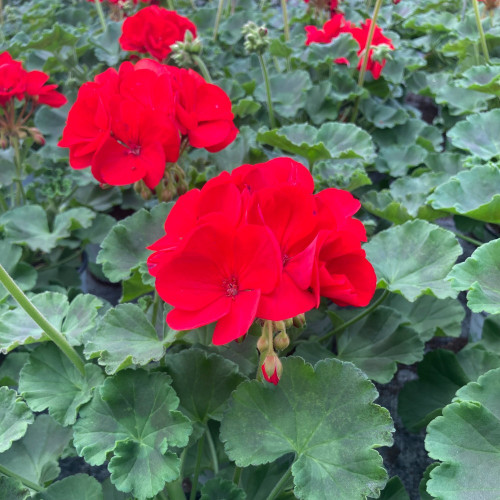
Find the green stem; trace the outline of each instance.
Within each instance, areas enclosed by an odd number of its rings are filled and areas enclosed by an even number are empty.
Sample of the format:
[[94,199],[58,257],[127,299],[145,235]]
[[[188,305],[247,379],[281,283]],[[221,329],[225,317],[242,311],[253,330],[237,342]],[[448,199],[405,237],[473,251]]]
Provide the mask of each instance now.
[[165,484],[165,491],[167,492],[169,500],[187,500],[183,490],[182,485],[182,473],[179,478],[175,481]]
[[24,204],[26,200],[26,196],[24,190],[22,182],[23,176],[23,163],[21,157],[20,147],[19,140],[17,136],[11,136],[11,144],[14,150],[14,161],[16,169],[16,177],[15,181],[17,185],[16,196],[16,204],[20,205],[22,200],[23,204]]
[[17,285],[0,263],[0,281],[19,304],[33,320],[72,362],[82,375],[85,375],[84,364],[82,360],[78,354],[59,331],[51,324],[33,304]]
[[241,476],[242,472],[242,468],[238,466],[235,466],[235,468],[233,476],[233,483],[237,486],[239,486]]
[[476,239],[465,235],[459,232],[455,231],[452,230],[453,233],[459,238],[472,244],[476,246],[480,246],[484,243]]
[[192,484],[192,487],[190,496],[190,500],[195,500],[197,492],[198,484],[198,480],[201,468],[201,462],[203,454],[203,449],[205,434],[203,434],[198,442],[197,448],[197,452],[195,468]]
[[361,313],[350,320],[337,327],[328,333],[318,339],[320,342],[326,340],[335,335],[341,332],[353,324],[359,321],[368,315],[372,312],[385,301],[389,294],[389,291],[386,289],[379,298],[372,305],[367,308]]
[[167,0],[167,5],[169,10],[175,10],[173,2],[173,0]]
[[107,26],[105,18],[102,7],[100,1],[101,0],[95,0],[94,3],[103,31],[106,32],[107,28]]
[[476,20],[477,28],[479,33],[483,54],[485,58],[487,64],[490,64],[490,61],[488,49],[485,36],[482,25],[481,20],[479,9],[478,2],[477,0],[472,0]]
[[264,59],[262,54],[258,54],[258,56],[265,84],[267,99],[268,110],[270,125],[273,130],[276,126],[272,104],[272,100],[271,93],[270,83],[268,74]]
[[50,263],[46,266],[42,265],[41,266],[36,268],[39,272],[47,271],[48,270],[59,267],[77,258],[82,255],[82,251],[80,248],[79,250],[68,256],[63,259]]
[[206,436],[213,467],[214,473],[216,476],[219,472],[219,466],[215,444],[213,438],[209,429],[207,425],[206,430]]
[[288,17],[287,8],[287,0],[281,0],[281,4],[283,16],[284,31],[284,35],[285,41],[289,41],[290,39],[290,33]]
[[213,40],[216,41],[221,18],[224,6],[225,0],[219,0],[218,5],[215,22]]
[[151,322],[156,330],[157,319],[159,306],[160,304],[160,297],[158,293],[155,288],[153,306]]
[[[373,14],[371,19],[371,23],[364,52],[363,59],[362,67],[361,67],[358,79],[358,84],[361,88],[364,83],[369,57],[371,46],[373,39],[376,23],[378,16],[383,0],[376,0]],[[354,106],[353,116],[350,122],[355,122],[358,113],[360,96],[357,97],[355,108]]]
[[43,488],[37,484],[19,475],[5,467],[1,465],[0,466],[0,473],[1,473],[7,476],[18,480],[25,486],[35,491],[40,492],[44,491],[44,488]]
[[203,60],[197,55],[193,55],[193,59],[199,68],[204,78],[208,83],[212,83],[212,79],[208,69]]
[[266,500],[273,500],[276,498],[287,483],[291,477],[292,473],[291,468],[291,464],[288,469],[284,474],[268,496]]
[[8,210],[8,206],[4,196],[0,189],[0,207],[2,211],[2,212],[6,212]]

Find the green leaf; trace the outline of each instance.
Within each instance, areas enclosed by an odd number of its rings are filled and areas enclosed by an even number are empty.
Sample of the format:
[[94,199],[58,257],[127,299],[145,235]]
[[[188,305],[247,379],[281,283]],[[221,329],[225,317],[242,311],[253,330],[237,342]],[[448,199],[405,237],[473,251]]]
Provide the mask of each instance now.
[[404,321],[402,316],[397,312],[385,307],[379,307],[376,311],[347,328],[337,340],[338,358],[345,361],[350,361],[367,374],[369,378],[380,383],[386,383],[390,381],[397,369],[397,363],[410,364],[420,361],[423,357],[424,344],[415,330],[407,326],[401,325]]
[[25,403],[18,400],[17,392],[6,387],[0,387],[0,454],[11,447],[12,442],[22,438],[25,434],[29,425],[33,422],[34,418],[32,413]]
[[16,168],[13,159],[13,148],[8,149],[0,152],[0,187],[5,187],[9,186],[14,182],[13,179],[16,178]]
[[497,166],[490,164],[477,166],[468,171],[461,172],[457,175],[438,187],[428,199],[434,208],[455,214],[463,215],[476,220],[493,223],[500,223],[500,170]]
[[[238,366],[232,362],[215,353],[208,353],[200,349],[190,348],[177,354],[167,355],[165,359],[167,371],[172,376],[172,386],[179,398],[181,410],[194,422],[206,425],[209,419],[220,421],[230,395],[237,386],[247,378],[238,373]],[[197,391],[192,391],[195,386]]]
[[314,369],[299,358],[288,357],[283,360],[283,376],[277,386],[255,380],[243,383],[232,393],[232,405],[223,418],[221,429],[221,437],[228,455],[239,466],[258,465],[274,461],[285,454],[296,453],[296,460],[292,466],[295,488],[294,493],[298,498],[312,500],[331,498],[332,490],[338,500],[352,500],[370,495],[377,496],[385,484],[387,476],[382,466],[382,458],[373,448],[392,444],[392,423],[388,411],[372,403],[378,393],[365,375],[351,364],[332,359],[319,362]]
[[121,303],[125,302],[129,302],[134,300],[148,293],[154,292],[154,286],[144,284],[142,278],[141,274],[137,268],[130,278],[122,282],[122,295],[120,299]]
[[453,396],[458,389],[470,381],[453,352],[437,349],[426,354],[423,360],[417,367],[419,379],[406,383],[399,394],[398,412],[405,426],[412,431],[416,431],[424,427],[435,417],[440,414],[443,407],[450,402]]
[[101,320],[97,328],[88,334],[84,341],[85,345],[84,354],[88,359],[99,358],[98,363],[105,367],[106,374],[113,374],[132,365],[145,366],[151,361],[157,361],[165,354],[165,343],[159,340],[155,329],[140,308],[134,304],[122,304],[108,311]]
[[26,205],[26,206],[14,208],[0,216],[0,227],[4,229],[6,239],[12,242],[28,246],[32,251],[40,250],[44,252],[49,252],[56,247],[60,240],[69,236],[72,230],[89,227],[96,214],[87,208],[75,208],[59,214],[55,217],[52,230],[50,230],[45,210],[41,206],[35,205]]
[[432,295],[438,298],[444,298],[457,296],[450,285],[445,279],[462,250],[454,235],[450,232],[435,225],[422,220],[414,220],[401,225],[390,228],[375,235],[365,246],[367,257],[374,267],[379,281],[378,286],[403,295],[406,299],[412,302],[422,295]]
[[[34,287],[37,279],[37,273],[31,265],[20,261],[22,256],[22,251],[21,247],[14,245],[4,240],[0,240],[0,263],[16,282],[16,283],[24,292]],[[9,294],[9,293],[1,283],[0,285],[0,302],[4,300]]]
[[239,117],[243,117],[253,115],[262,108],[261,104],[257,102],[250,98],[248,98],[239,100],[237,104],[232,106],[232,111],[235,115]]
[[143,370],[127,370],[107,379],[95,394],[90,404],[84,407],[74,428],[74,444],[77,451],[90,465],[99,465],[105,462],[107,454],[114,451],[114,455],[108,466],[111,473],[111,480],[120,491],[129,492],[141,500],[153,496],[163,489],[165,483],[175,480],[179,474],[180,461],[175,454],[167,451],[169,447],[175,446],[182,447],[187,444],[192,428],[189,420],[176,410],[180,402],[169,383],[169,377],[161,373],[149,373]]
[[14,352],[9,354],[9,356],[4,359],[0,365],[0,386],[8,386],[12,388],[17,388],[19,378],[19,374],[24,364],[28,361],[29,353],[25,352]]
[[[35,125],[42,134],[46,142],[46,144],[56,146],[62,134],[71,105],[69,103],[59,108],[54,108],[47,106],[43,106],[36,112],[34,121]],[[59,47],[57,51],[62,50]]]
[[430,478],[430,474],[433,469],[439,465],[438,463],[433,463],[428,466],[424,472],[424,474],[421,481],[420,480],[419,488],[420,500],[433,500],[434,498],[429,495],[426,487],[428,482]]
[[409,169],[423,163],[428,153],[426,149],[416,144],[408,146],[393,145],[384,147],[380,150],[375,163],[376,170],[382,173],[387,173],[394,177],[400,177],[406,175]]
[[464,290],[468,290],[467,299],[467,305],[474,312],[480,312],[484,311],[492,314],[496,314],[500,313],[500,239],[498,239],[482,245],[464,262],[454,266],[449,275],[453,289],[459,291]]
[[102,248],[97,257],[97,263],[103,265],[103,272],[110,281],[117,282],[131,278],[134,269],[139,268],[144,282],[150,284],[154,281],[147,272],[146,265],[146,259],[152,252],[145,247],[150,245],[164,235],[164,224],[173,204],[162,203],[154,207],[150,212],[144,208],[115,225],[102,244]]
[[70,441],[72,436],[71,428],[64,428],[57,423],[47,414],[38,415],[33,424],[29,426],[27,432],[21,440],[14,442],[11,448],[0,455],[0,464],[21,476],[42,486],[58,477],[60,470],[57,462]]
[[324,188],[333,187],[349,191],[353,191],[358,188],[372,183],[365,169],[359,160],[344,159],[346,160],[322,160],[315,164],[314,169],[315,184],[317,189],[324,186]]
[[30,492],[19,480],[15,479],[5,476],[0,476],[0,497],[4,500],[24,500],[28,497],[30,497]]
[[247,500],[267,500],[269,495],[275,486],[285,473],[289,467],[291,460],[279,459],[276,461],[255,467],[252,466],[246,467],[242,470],[240,485],[244,490],[247,496]]
[[90,294],[78,294],[70,304],[68,311],[62,325],[62,331],[71,345],[81,345],[86,334],[94,329],[96,324],[99,309],[103,306],[103,302],[95,296]]
[[29,361],[22,370],[20,375],[19,390],[32,410],[38,412],[48,409],[50,414],[56,421],[65,426],[74,424],[80,407],[91,399],[94,388],[102,383],[105,378],[97,365],[85,364],[85,377],[79,371],[56,345],[48,343],[39,347],[31,353]]
[[[41,329],[19,305],[16,309],[9,310],[0,315],[0,352],[7,353],[20,345],[29,344],[35,342],[46,341],[48,338]],[[36,295],[31,298],[33,304],[46,318],[56,329],[60,329],[62,325],[63,319],[67,314],[69,307],[68,301],[66,296],[57,292],[45,292]]]
[[468,89],[500,96],[500,69],[498,65],[485,65],[481,66],[474,66],[463,73],[462,79],[457,82],[457,84]]
[[231,481],[220,478],[213,478],[205,483],[201,490],[201,496],[200,500],[246,500],[246,495],[244,491],[238,487]]
[[455,299],[437,299],[431,296],[423,296],[412,302],[407,301],[404,297],[392,293],[388,298],[384,305],[398,311],[403,317],[406,323],[413,329],[418,332],[421,339],[426,342],[436,335],[452,337],[460,337],[462,326],[462,322],[465,316],[465,311],[460,302]]
[[51,484],[45,491],[38,493],[34,496],[34,500],[103,500],[103,495],[102,488],[99,482],[94,478],[85,474],[76,474]]
[[381,493],[379,500],[411,500],[401,480],[398,476],[396,476],[391,478],[384,489]]
[[394,100],[389,100],[385,102],[378,98],[375,97],[361,101],[360,109],[365,119],[372,123],[378,128],[390,128],[405,123],[409,117],[408,113]]
[[496,499],[500,496],[500,484],[498,480],[498,471],[500,467],[500,408],[498,396],[500,389],[500,369],[490,371],[478,379],[477,383],[473,382],[458,391],[455,400],[443,410],[443,416],[436,419],[429,425],[425,444],[430,456],[443,462],[431,471],[427,489],[432,496],[448,500],[469,500],[473,498],[480,498],[485,500]]
[[107,28],[105,32],[93,38],[94,50],[97,59],[102,62],[106,63],[107,66],[113,66],[117,64],[123,55],[119,42],[119,39],[122,33],[122,23],[118,22],[107,22]]
[[497,128],[500,118],[500,109],[495,109],[490,111],[469,116],[463,121],[456,124],[447,134],[454,146],[468,151],[484,160],[488,160],[492,158],[500,155],[500,138],[497,133]]

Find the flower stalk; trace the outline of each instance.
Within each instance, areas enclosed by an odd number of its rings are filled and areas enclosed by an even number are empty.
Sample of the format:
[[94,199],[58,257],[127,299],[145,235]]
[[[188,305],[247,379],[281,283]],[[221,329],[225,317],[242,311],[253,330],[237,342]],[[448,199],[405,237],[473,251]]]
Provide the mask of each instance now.
[[200,56],[199,56],[195,54],[193,55],[192,56],[193,60],[199,68],[201,73],[204,78],[208,83],[212,83],[212,79],[209,71],[206,65]]
[[284,35],[285,41],[289,41],[290,39],[290,31],[288,18],[287,7],[287,0],[281,0],[281,4],[283,16],[284,31]]
[[183,490],[182,485],[182,471],[180,477],[176,480],[165,485],[165,491],[167,492],[169,500],[187,500]]
[[290,466],[275,486],[268,496],[266,500],[273,500],[279,495],[290,479],[292,475],[291,464]]
[[44,491],[44,488],[37,484],[21,476],[0,464],[0,473],[12,478],[18,480],[25,486],[37,492],[41,492]]
[[197,453],[196,460],[195,469],[193,477],[192,486],[190,497],[190,500],[195,500],[197,492],[198,486],[198,481],[201,468],[201,462],[203,454],[203,448],[205,436],[204,433],[200,439],[199,439],[197,447]]
[[0,281],[12,296],[33,320],[69,359],[83,376],[85,374],[84,363],[78,354],[65,338],[43,315],[33,304],[24,293],[17,285],[2,265],[0,263]]
[[271,129],[276,128],[276,124],[274,114],[272,103],[272,99],[271,92],[270,82],[266,65],[262,54],[259,53],[258,56],[262,72],[265,85],[267,101],[268,112],[270,125]]
[[225,2],[225,0],[219,0],[218,5],[215,22],[213,40],[216,41],[221,18]]
[[485,59],[488,66],[490,63],[489,53],[483,28],[479,11],[478,0],[472,0],[478,32],[479,32],[480,41],[483,53]]

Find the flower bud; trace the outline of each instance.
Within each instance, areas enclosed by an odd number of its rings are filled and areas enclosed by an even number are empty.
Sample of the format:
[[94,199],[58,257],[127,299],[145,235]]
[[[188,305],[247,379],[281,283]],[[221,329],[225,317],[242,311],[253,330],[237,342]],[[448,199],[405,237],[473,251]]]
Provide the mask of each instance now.
[[287,334],[285,330],[282,330],[279,334],[275,336],[273,342],[274,348],[280,351],[287,348],[289,346],[290,342],[289,336]]
[[202,50],[202,44],[200,39],[194,37],[191,31],[187,30],[184,37],[184,41],[179,41],[171,45],[172,50],[171,55],[172,58],[179,67],[192,67],[197,65],[192,56],[200,54]]
[[245,37],[244,47],[248,53],[254,53],[263,54],[266,50],[270,42],[268,35],[268,29],[264,26],[257,26],[254,22],[250,21],[244,25],[242,29],[242,33]]
[[269,343],[267,335],[261,335],[258,340],[257,343],[257,349],[258,349],[261,354],[269,348]]
[[289,318],[284,321],[285,325],[286,330],[287,329],[292,327],[293,325],[293,318]]
[[299,314],[293,318],[293,325],[298,328],[301,328],[305,326],[306,322],[305,315],[303,314]]
[[392,53],[391,55],[392,50],[390,46],[386,44],[379,44],[381,45],[376,45],[372,47],[371,46],[372,54],[372,60],[380,63],[384,61],[385,60],[391,60],[392,58]]
[[281,377],[283,369],[282,364],[275,352],[267,355],[261,367],[263,375],[266,381],[277,385]]
[[36,144],[43,145],[45,144],[45,141],[44,137],[40,131],[35,127],[30,127],[32,128],[27,128],[27,130],[29,134],[33,139]]

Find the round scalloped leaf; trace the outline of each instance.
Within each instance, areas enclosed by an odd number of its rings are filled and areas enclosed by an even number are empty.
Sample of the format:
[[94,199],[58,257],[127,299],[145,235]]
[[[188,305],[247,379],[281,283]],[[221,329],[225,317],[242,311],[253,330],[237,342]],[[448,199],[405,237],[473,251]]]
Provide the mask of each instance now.
[[483,65],[481,66],[473,66],[463,73],[462,79],[457,82],[457,84],[468,89],[492,94],[500,96],[500,74],[498,65]]
[[438,298],[455,297],[456,295],[449,282],[445,279],[462,250],[453,233],[422,220],[413,220],[399,226],[392,227],[375,235],[364,247],[368,259],[374,267],[377,274],[379,288],[386,288],[390,291],[399,293],[411,302],[423,295],[432,295]]
[[284,454],[295,453],[296,459],[292,467],[296,496],[301,499],[314,500],[329,500],[334,490],[336,500],[353,500],[373,496],[377,497],[387,480],[387,475],[382,466],[382,459],[374,448],[392,444],[393,425],[388,411],[372,403],[379,396],[373,385],[362,372],[351,364],[334,359],[320,361],[314,368],[296,356],[283,359],[283,375],[277,386],[255,380],[243,383],[232,393],[232,404],[222,420],[221,435],[227,455],[239,466],[257,465],[275,461]]
[[498,124],[500,121],[500,109],[495,109],[488,112],[470,115],[464,120],[456,124],[447,134],[454,146],[468,151],[484,160],[488,160],[492,158],[500,155],[500,137],[498,133]]
[[113,374],[132,365],[146,365],[151,361],[157,361],[165,354],[165,344],[158,339],[157,332],[142,310],[136,304],[121,304],[106,313],[95,330],[89,333],[84,340],[85,344],[84,354],[88,359],[99,358],[98,363],[104,367],[107,374]]
[[386,307],[380,307],[371,314],[347,328],[337,340],[338,358],[345,361],[350,361],[367,374],[369,378],[380,383],[386,383],[390,381],[397,369],[397,362],[409,365],[419,361],[423,358],[424,344],[415,330],[403,325],[404,319],[398,312]]
[[13,443],[10,449],[0,455],[0,464],[17,474],[37,484],[42,485],[57,478],[60,472],[58,461],[71,440],[72,434],[71,428],[64,428],[56,422],[47,414],[38,415],[33,424],[29,426],[27,431],[23,438]]
[[[177,354],[165,356],[167,372],[172,376],[172,386],[180,400],[180,408],[192,421],[205,424],[211,419],[220,421],[228,399],[233,390],[247,378],[239,374],[237,365],[231,361],[215,353],[209,353],[200,349],[190,348]],[[197,391],[192,391],[195,386]]]
[[30,492],[19,480],[15,479],[5,476],[0,476],[0,497],[4,500],[24,500],[28,497],[30,497]]
[[[19,287],[24,291],[29,290],[36,284],[37,277],[37,273],[33,267],[26,263],[20,262],[22,254],[22,248],[18,246],[2,240],[0,243],[0,263],[16,282]],[[10,294],[1,283],[0,286],[0,301],[1,301]]]
[[184,447],[187,443],[193,427],[188,419],[177,410],[179,400],[170,384],[170,377],[162,373],[149,373],[143,370],[127,370],[108,378],[95,394],[90,404],[84,407],[80,413],[80,418],[74,426],[74,444],[77,451],[90,465],[99,465],[105,462],[107,453],[115,451],[115,455],[109,465],[112,481],[119,490],[132,493],[135,497],[142,499],[153,496],[164,487],[165,482],[175,480],[179,473],[180,462],[175,454],[167,453],[168,448],[174,446]]
[[474,312],[485,312],[493,314],[500,314],[500,239],[498,239],[482,245],[474,251],[474,252],[465,262],[455,265],[448,276],[452,286],[456,291],[468,290],[467,299],[467,305]]
[[17,401],[18,397],[17,392],[6,387],[0,387],[0,454],[11,447],[12,442],[22,438],[25,434],[29,425],[33,423],[34,417],[32,413],[25,403],[21,401]]
[[147,258],[151,253],[146,247],[165,235],[164,226],[165,221],[173,205],[172,203],[163,203],[156,206],[150,211],[142,209],[116,224],[102,242],[101,249],[97,257],[97,263],[103,265],[102,269],[106,277],[113,282],[117,282],[131,278],[134,270],[140,267],[142,271],[143,279],[149,282],[153,281],[146,271],[145,263]]
[[32,410],[37,412],[41,412],[48,408],[50,414],[56,421],[65,426],[74,424],[80,407],[91,399],[94,388],[102,383],[104,379],[101,369],[97,366],[92,364],[85,364],[85,375],[84,377],[58,347],[51,343],[48,343],[39,347],[31,353],[29,361],[22,370],[20,375],[19,390]]
[[98,298],[91,294],[78,294],[72,301],[65,319],[62,325],[62,332],[72,346],[81,345],[86,334],[95,328],[96,321],[98,314],[98,310],[103,306],[103,302]]
[[430,479],[427,483],[427,491],[434,497],[445,500],[469,500],[473,498],[484,500],[497,500],[500,496],[500,483],[497,478],[500,467],[500,401],[498,397],[500,389],[500,369],[490,371],[479,378],[477,382],[472,382],[457,392],[455,402],[444,408],[442,416],[437,418],[429,425],[425,445],[431,457],[443,462],[430,472]]
[[463,215],[483,222],[500,223],[500,169],[493,165],[479,165],[468,171],[464,171],[438,187],[428,199],[434,208],[455,214]]
[[33,498],[36,500],[103,500],[103,493],[101,485],[96,479],[86,474],[81,473],[70,476],[51,484],[45,491],[37,493]]
[[231,481],[217,477],[206,482],[201,489],[201,496],[200,500],[246,500],[247,496],[243,490],[239,488]]
[[[0,352],[7,353],[20,345],[49,340],[42,330],[20,306],[13,309],[9,310],[0,315]],[[46,318],[55,328],[60,329],[64,318],[67,314],[69,309],[68,301],[66,296],[57,292],[46,292],[36,295],[31,298],[33,304]]]

